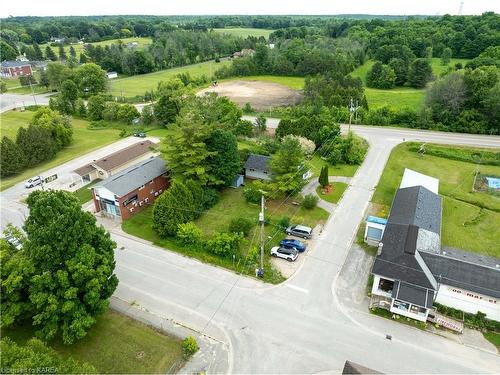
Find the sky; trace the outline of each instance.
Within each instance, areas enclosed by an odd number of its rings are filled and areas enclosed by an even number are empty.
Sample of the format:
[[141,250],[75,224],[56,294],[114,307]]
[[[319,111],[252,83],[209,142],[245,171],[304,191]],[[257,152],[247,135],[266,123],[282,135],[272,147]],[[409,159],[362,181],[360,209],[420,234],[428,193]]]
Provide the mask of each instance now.
[[480,14],[486,11],[494,11],[500,14],[500,0],[349,0],[226,0],[26,0],[18,2],[5,0],[0,8],[0,18],[11,16],[56,16],[79,15],[118,15],[137,14],[160,15],[207,15],[230,14],[274,15],[291,14],[329,15],[342,14],[410,15],[415,14],[433,15],[458,14],[461,2],[463,2],[462,14]]

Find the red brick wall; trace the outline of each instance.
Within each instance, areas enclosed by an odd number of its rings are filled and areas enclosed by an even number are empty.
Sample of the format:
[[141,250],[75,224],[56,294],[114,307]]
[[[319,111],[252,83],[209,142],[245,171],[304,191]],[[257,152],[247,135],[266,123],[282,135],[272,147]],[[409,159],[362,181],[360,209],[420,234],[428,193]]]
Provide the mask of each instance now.
[[[169,187],[170,183],[169,179],[160,176],[144,185],[144,187],[140,189],[137,189],[122,197],[119,200],[121,216],[125,220],[131,217],[132,215],[153,204],[156,199],[159,195],[161,190],[163,192]],[[137,205],[130,203],[126,206],[123,206],[123,202],[136,194],[138,197],[136,201]],[[155,196],[155,192],[157,192],[158,196]],[[140,202],[144,202],[141,207]],[[146,197],[149,200],[146,203]],[[133,211],[130,210],[133,208]]]

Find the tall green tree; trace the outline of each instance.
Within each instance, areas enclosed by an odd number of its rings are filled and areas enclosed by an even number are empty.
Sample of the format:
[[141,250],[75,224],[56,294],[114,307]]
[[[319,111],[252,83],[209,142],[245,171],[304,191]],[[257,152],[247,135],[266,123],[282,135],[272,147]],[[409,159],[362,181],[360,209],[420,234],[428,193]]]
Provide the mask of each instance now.
[[35,60],[42,61],[44,58],[43,53],[40,47],[37,43],[33,43],[34,56]]
[[31,125],[48,130],[50,133],[56,145],[56,150],[59,150],[69,145],[73,139],[73,131],[71,123],[68,117],[60,115],[58,112],[46,107],[40,107],[34,114],[31,121]]
[[87,105],[87,116],[89,120],[101,120],[103,117],[103,112],[105,108],[105,99],[100,95],[94,95],[89,98]]
[[406,83],[407,79],[408,69],[408,63],[404,60],[400,58],[394,58],[390,60],[388,65],[392,68],[396,76],[394,82],[396,86],[402,86]]
[[25,156],[26,166],[31,167],[36,165],[43,161],[48,160],[54,157],[57,151],[57,147],[50,130],[37,126],[31,125],[27,128],[19,127],[16,139],[16,143]]
[[445,48],[444,48],[442,53],[441,56],[441,64],[443,65],[447,65],[450,63],[452,55],[452,51],[451,48],[447,47]]
[[57,57],[53,50],[50,46],[46,46],[45,51],[45,55],[47,59],[53,61],[57,61]]
[[63,44],[59,45],[58,50],[59,59],[62,61],[63,61],[67,60],[67,56],[63,45],[61,45]]
[[4,136],[1,141],[0,146],[0,154],[1,158],[0,167],[0,176],[5,177],[11,175],[16,174],[22,171],[26,164],[26,159],[22,151],[17,144],[8,137]]
[[67,67],[66,65],[58,63],[49,63],[47,67],[47,77],[51,88],[55,90],[60,90],[63,82],[69,79],[74,79],[74,74],[73,70]]
[[272,182],[271,186],[273,196],[280,196],[298,193],[304,184],[303,175],[306,171],[305,162],[302,150],[299,142],[296,138],[285,137],[282,142],[277,152],[271,157],[270,166],[272,177]]
[[90,213],[82,210],[79,201],[73,194],[63,191],[35,191],[28,196],[27,201],[30,213],[23,227],[27,237],[23,247],[27,257],[32,261],[36,271],[31,280],[29,299],[33,308],[33,325],[38,328],[37,334],[49,340],[60,333],[64,343],[70,344],[84,337],[99,315],[106,311],[111,296],[119,283],[114,271],[114,250],[116,245],[102,226],[97,226],[95,217]]
[[396,75],[394,71],[390,66],[382,64],[381,62],[376,62],[368,72],[366,77],[367,85],[370,87],[384,89],[389,89],[395,87]]
[[237,174],[240,172],[241,168],[237,144],[237,140],[234,134],[229,131],[221,129],[215,129],[211,133],[206,142],[208,152],[214,152],[208,159],[210,165],[216,180],[210,184],[215,185],[221,185],[228,186],[232,184]]
[[417,88],[421,88],[425,87],[428,82],[432,79],[432,68],[428,59],[418,58],[413,61],[410,65],[408,75],[408,84],[413,87]]
[[76,52],[73,46],[70,46],[69,51],[71,57],[76,58]]
[[102,68],[95,64],[91,63],[87,63],[80,66],[76,69],[75,77],[75,81],[79,87],[80,91],[83,95],[96,95],[105,92],[107,83],[106,72]]
[[329,185],[328,166],[326,165],[324,165],[321,169],[320,175],[318,179],[319,184],[323,187]]
[[10,45],[3,40],[1,40],[0,43],[0,48],[2,56],[1,59],[4,60],[15,60],[18,54],[16,50]]

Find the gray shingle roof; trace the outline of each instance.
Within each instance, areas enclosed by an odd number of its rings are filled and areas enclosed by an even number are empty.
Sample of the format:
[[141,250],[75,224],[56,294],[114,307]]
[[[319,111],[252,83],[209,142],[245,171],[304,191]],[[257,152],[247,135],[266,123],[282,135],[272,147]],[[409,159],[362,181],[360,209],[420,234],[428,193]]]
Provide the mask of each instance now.
[[426,265],[416,247],[418,232],[408,225],[389,223],[386,227],[381,241],[383,244],[382,253],[376,257],[373,267],[372,272],[378,275],[397,280],[402,280],[408,283],[422,287],[432,289],[436,289],[436,281]]
[[[443,254],[422,253],[422,257],[435,277],[438,282],[448,285],[493,297],[500,298],[500,268],[487,266],[483,264],[474,263],[469,260],[474,260],[474,255],[463,251],[464,256],[462,260],[455,257],[451,257],[442,253]],[[497,264],[500,264],[500,259],[497,259]],[[469,259],[467,255],[473,255]]]
[[342,373],[343,375],[356,374],[381,374],[383,373],[377,371],[358,364],[354,362],[346,360]]
[[107,189],[119,197],[123,196],[147,183],[157,177],[167,172],[165,161],[158,157],[153,157],[128,168],[115,175],[112,176],[95,185],[94,188],[103,187]]
[[415,186],[406,188],[398,189],[393,201],[388,222],[402,224],[411,224],[423,229],[425,229],[435,233],[440,234],[441,222],[441,197],[422,186]]
[[25,61],[3,61],[0,63],[1,67],[9,68],[14,67],[30,66],[30,63]]
[[270,158],[271,157],[262,155],[254,154],[250,154],[244,166],[245,169],[251,169],[255,170],[268,172],[269,170],[269,162]]
[[397,280],[394,284],[392,293],[392,297],[401,301],[407,302],[418,305],[424,307],[431,308],[433,304],[434,296],[434,292],[433,290],[406,283],[402,281]]

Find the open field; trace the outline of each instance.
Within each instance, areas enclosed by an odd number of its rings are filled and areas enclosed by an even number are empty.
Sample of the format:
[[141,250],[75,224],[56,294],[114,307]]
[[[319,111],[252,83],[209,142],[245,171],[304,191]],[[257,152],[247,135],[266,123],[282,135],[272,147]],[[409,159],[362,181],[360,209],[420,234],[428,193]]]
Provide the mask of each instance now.
[[226,79],[219,82],[233,81],[235,80],[256,81],[260,81],[271,82],[283,85],[295,90],[302,90],[304,86],[305,78],[303,77],[284,76],[264,75],[257,76],[247,76],[235,78]]
[[[240,249],[242,257],[246,255],[251,246],[257,246],[257,233],[259,229],[257,225],[260,205],[248,203],[244,200],[242,188],[236,189],[227,188],[221,195],[219,202],[213,207],[201,215],[195,222],[203,232],[205,239],[216,231],[227,231],[229,224],[233,218],[242,217],[255,220],[255,224],[248,237],[243,240]],[[254,270],[252,265],[246,263],[243,258],[234,262],[230,259],[219,257],[206,251],[183,245],[174,238],[160,238],[152,228],[152,207],[148,207],[122,223],[122,229],[129,234],[148,240],[157,245],[203,261],[209,263],[249,275],[254,275]],[[265,281],[275,283],[283,281],[282,277],[274,271],[270,271],[269,254],[268,250],[286,236],[284,232],[278,228],[277,223],[284,216],[290,217],[291,223],[301,223],[312,227],[327,220],[329,213],[318,207],[311,210],[307,210],[288,201],[284,203],[278,199],[277,201],[266,201],[266,221],[271,223],[265,226],[266,244],[265,258],[267,271],[264,277]]]
[[249,28],[214,28],[213,31],[220,33],[224,33],[245,38],[249,36],[255,37],[259,37],[264,36],[267,40],[269,36],[274,30],[267,29]]
[[218,63],[211,61],[174,68],[141,75],[115,79],[110,81],[110,94],[119,97],[133,97],[143,95],[147,91],[155,90],[159,81],[165,81],[182,73],[188,73],[192,78],[204,75],[210,78],[216,70],[225,65],[231,64],[229,60],[225,60]]
[[[176,370],[183,364],[181,342],[180,340],[160,333],[144,324],[108,309],[105,314],[98,318],[97,322],[89,331],[86,337],[72,345],[65,345],[59,340],[54,340],[48,344],[63,357],[71,357],[79,361],[91,363],[100,373],[167,373],[173,365]],[[34,336],[34,331],[30,325],[26,325],[8,329],[2,329],[2,334],[21,344]]]
[[494,345],[495,345],[498,351],[500,352],[500,333],[490,332],[486,332],[482,334],[484,335],[484,337]]
[[439,194],[443,196],[442,233],[442,244],[488,255],[500,257],[500,244],[498,240],[498,223],[500,223],[500,198],[491,194],[472,192],[474,173],[478,167],[483,174],[500,175],[500,166],[482,165],[428,155],[421,157],[415,152],[409,150],[410,144],[406,143],[398,146],[394,149],[383,173],[373,197],[372,202],[379,205],[381,211],[388,212],[395,193],[399,185],[405,167],[412,169],[439,179],[440,183]]
[[[119,130],[115,129],[110,129],[88,130],[88,121],[74,118],[72,122],[74,132],[73,135],[73,143],[69,146],[57,153],[56,157],[35,167],[27,169],[18,175],[13,176],[6,178],[0,180],[0,190],[10,187],[19,182],[29,178],[51,168],[111,143],[119,139]],[[0,135],[5,135],[15,140],[17,128],[28,125],[34,113],[30,111],[21,112],[15,111],[10,111],[0,115]]]
[[357,170],[360,165],[338,164],[334,166],[324,160],[322,160],[320,156],[315,155],[307,161],[309,165],[311,170],[315,176],[319,176],[322,167],[326,164],[328,165],[328,171],[329,176],[338,176],[353,177]]
[[297,104],[300,100],[300,93],[290,88],[274,82],[256,81],[242,79],[223,82],[214,87],[211,87],[201,90],[198,94],[210,92],[215,92],[222,96],[228,97],[242,107],[248,102],[256,110],[260,111],[276,107],[292,105]]
[[[120,41],[126,45],[127,43],[136,42],[138,43],[138,48],[143,49],[149,45],[153,43],[151,38],[136,37],[130,37],[132,38],[113,39],[104,41],[89,43],[97,47],[99,45],[103,47],[106,45],[116,44]],[[80,55],[84,48],[84,44],[71,44],[75,50],[78,59]],[[45,56],[45,50],[49,43],[39,45]],[[64,50],[69,58],[69,53],[70,45],[65,45]],[[55,47],[51,46],[52,49],[57,57],[58,55],[59,47]]]
[[[360,66],[350,74],[354,77],[359,77],[362,81],[365,87],[365,92],[368,103],[370,109],[373,109],[384,106],[388,106],[394,108],[410,107],[415,109],[420,107],[423,103],[425,95],[425,89],[418,89],[407,87],[398,87],[391,89],[376,89],[366,87],[366,75],[375,62],[373,60],[369,60]],[[452,59],[448,65],[442,65],[440,58],[432,58],[431,63],[433,74],[438,77],[449,68],[454,68],[455,64],[460,62],[460,63],[464,64],[469,60],[465,59]]]

